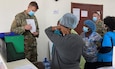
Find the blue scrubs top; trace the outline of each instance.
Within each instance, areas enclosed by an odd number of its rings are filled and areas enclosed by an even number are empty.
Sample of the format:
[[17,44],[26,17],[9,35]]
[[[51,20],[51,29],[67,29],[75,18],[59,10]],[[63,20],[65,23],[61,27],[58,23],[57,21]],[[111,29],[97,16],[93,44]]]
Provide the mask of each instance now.
[[[115,45],[115,32],[108,31],[110,32],[105,33],[105,35],[104,35],[102,43],[102,47],[112,47],[112,42],[113,44],[114,47]],[[98,61],[101,62],[112,62],[113,52],[113,50],[111,50],[111,51],[107,53],[103,53],[102,55],[102,53],[98,53],[98,56],[97,54],[98,58]],[[112,41],[111,40],[112,38]]]

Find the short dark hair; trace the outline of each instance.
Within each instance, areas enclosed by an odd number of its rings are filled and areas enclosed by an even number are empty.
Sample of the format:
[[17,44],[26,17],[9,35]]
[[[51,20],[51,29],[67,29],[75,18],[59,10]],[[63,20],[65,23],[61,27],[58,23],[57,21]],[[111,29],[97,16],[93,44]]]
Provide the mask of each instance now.
[[115,17],[113,16],[108,16],[104,18],[104,24],[106,24],[109,28],[111,31],[115,30]]
[[37,2],[33,1],[29,3],[29,6],[35,6],[37,8],[35,9],[39,9]]

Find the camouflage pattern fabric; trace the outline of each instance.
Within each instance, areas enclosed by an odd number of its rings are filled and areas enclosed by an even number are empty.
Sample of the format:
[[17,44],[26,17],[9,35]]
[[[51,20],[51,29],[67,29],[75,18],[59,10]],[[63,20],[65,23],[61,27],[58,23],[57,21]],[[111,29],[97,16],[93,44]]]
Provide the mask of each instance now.
[[[96,32],[102,36],[102,38],[107,31],[104,25],[104,22],[100,20],[96,22],[96,29],[97,27]],[[95,41],[96,46],[97,44],[97,49],[99,50],[101,46],[101,41],[99,42],[100,41]]]
[[103,21],[100,20],[96,22],[96,28],[97,28],[96,32],[99,33],[103,38],[103,36],[106,31],[106,29],[105,29]]
[[[25,57],[32,62],[36,62],[37,60],[37,48],[36,45],[37,47],[36,37],[34,36],[33,35],[29,30],[25,30],[24,27],[26,25],[27,25],[26,19],[34,19],[36,27],[36,32],[40,33],[39,32],[38,23],[36,17],[34,16],[30,16],[26,13],[24,12],[26,11],[22,12],[16,15],[14,20],[11,26],[11,31],[17,33],[17,34],[21,34],[24,35],[24,42],[25,50],[24,48],[25,52]],[[39,36],[38,34],[37,38]]]

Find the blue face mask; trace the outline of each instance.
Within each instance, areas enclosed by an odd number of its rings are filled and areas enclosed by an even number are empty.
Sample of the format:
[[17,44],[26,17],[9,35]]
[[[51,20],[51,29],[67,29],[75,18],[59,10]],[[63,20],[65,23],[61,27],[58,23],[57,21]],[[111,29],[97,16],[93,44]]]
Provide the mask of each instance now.
[[34,12],[31,10],[28,14],[31,16],[33,16],[35,12]]
[[92,20],[96,22],[97,21],[97,17],[93,17]]
[[83,32],[88,32],[88,27],[83,26]]

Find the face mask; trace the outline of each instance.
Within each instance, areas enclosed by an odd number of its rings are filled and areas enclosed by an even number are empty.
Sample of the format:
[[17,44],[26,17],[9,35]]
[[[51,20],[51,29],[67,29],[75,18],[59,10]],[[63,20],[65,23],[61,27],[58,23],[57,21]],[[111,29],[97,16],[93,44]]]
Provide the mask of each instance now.
[[93,17],[93,19],[92,20],[96,22],[97,21],[97,17]]
[[88,32],[88,27],[83,26],[83,32]]
[[33,16],[35,12],[34,12],[31,10],[28,14],[31,16]]

